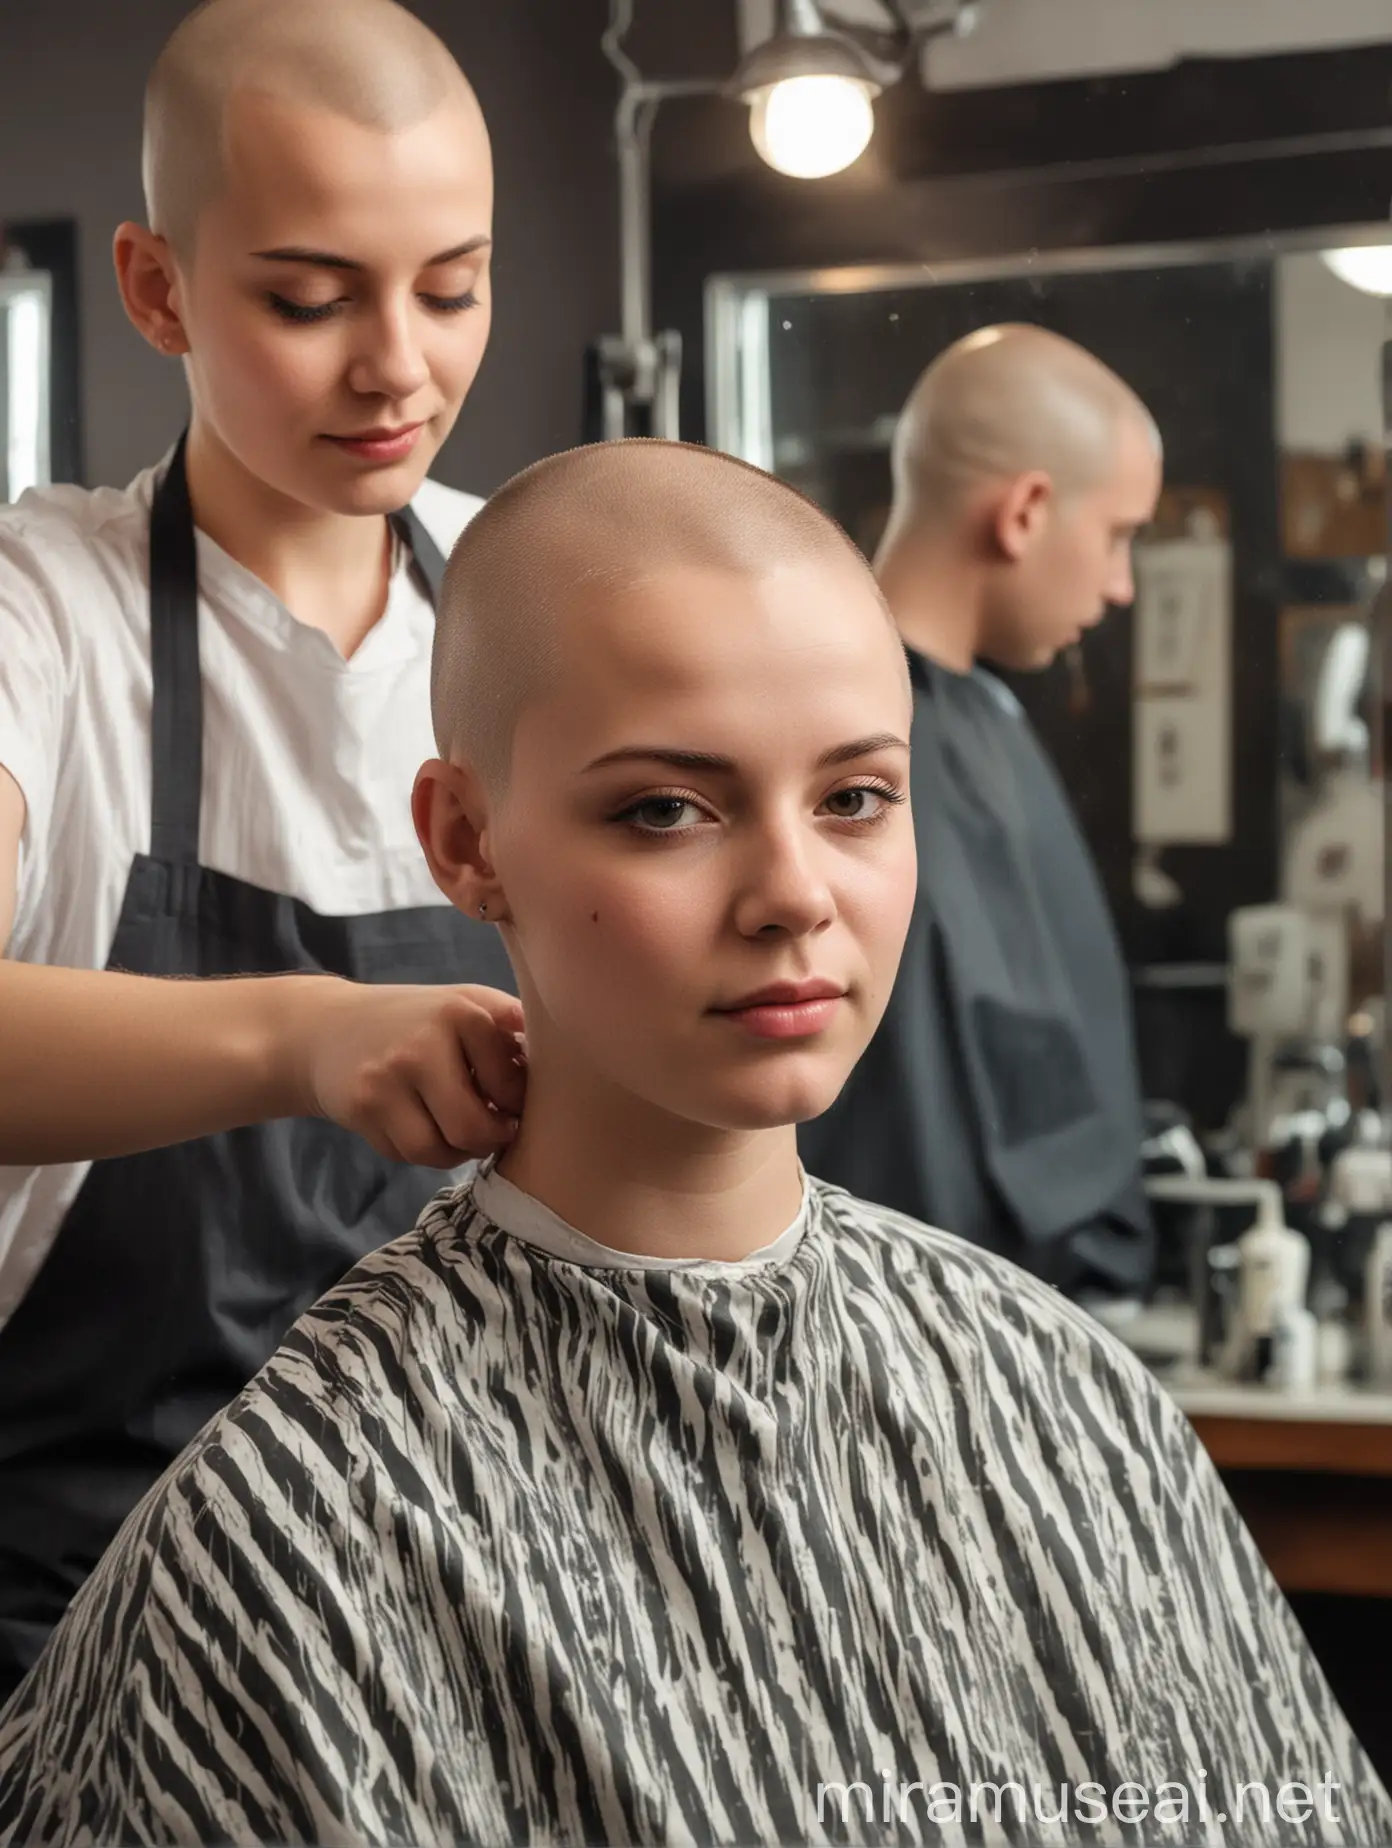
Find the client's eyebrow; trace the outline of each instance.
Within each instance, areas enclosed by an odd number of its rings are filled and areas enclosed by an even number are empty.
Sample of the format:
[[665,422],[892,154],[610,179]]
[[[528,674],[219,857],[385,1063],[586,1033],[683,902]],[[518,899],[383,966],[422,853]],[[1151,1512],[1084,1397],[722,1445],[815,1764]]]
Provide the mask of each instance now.
[[[661,763],[680,769],[733,775],[739,768],[734,760],[723,755],[658,746],[635,745],[614,750],[599,757],[586,766],[582,774],[620,763],[640,761]],[[894,733],[885,732],[872,735],[837,746],[823,753],[816,761],[816,768],[821,769],[842,765],[891,749],[908,753],[909,747],[906,741]]]
[[[369,267],[361,261],[327,252],[301,247],[284,247],[269,250],[255,251],[251,253],[256,258],[267,261],[300,263],[333,270],[361,273]],[[491,245],[491,238],[481,234],[429,258],[419,268],[426,269],[445,265]]]

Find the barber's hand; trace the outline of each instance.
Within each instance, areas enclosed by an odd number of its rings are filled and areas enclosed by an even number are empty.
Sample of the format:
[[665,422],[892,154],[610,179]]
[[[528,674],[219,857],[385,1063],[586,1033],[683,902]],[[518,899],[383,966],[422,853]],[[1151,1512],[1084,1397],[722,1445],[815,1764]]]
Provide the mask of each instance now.
[[513,1140],[526,1091],[522,1004],[509,995],[484,987],[384,986],[318,978],[309,1027],[298,1054],[305,1114],[323,1116],[359,1134],[380,1154],[406,1163],[444,1169],[500,1151]]

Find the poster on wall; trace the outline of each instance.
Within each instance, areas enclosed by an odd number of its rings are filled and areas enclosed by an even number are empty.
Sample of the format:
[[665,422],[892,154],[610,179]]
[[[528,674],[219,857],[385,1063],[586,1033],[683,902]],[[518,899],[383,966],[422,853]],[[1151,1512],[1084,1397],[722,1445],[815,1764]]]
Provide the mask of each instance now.
[[1226,843],[1232,832],[1231,643],[1231,548],[1219,533],[1201,533],[1137,546],[1134,663],[1133,832],[1136,842],[1147,846]]

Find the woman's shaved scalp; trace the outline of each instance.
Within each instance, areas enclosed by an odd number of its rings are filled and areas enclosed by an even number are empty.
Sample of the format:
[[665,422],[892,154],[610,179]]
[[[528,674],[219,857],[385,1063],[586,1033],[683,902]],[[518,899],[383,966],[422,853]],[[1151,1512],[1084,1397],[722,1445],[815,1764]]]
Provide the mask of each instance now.
[[154,66],[146,89],[143,174],[149,226],[184,254],[191,249],[199,211],[222,186],[226,106],[235,92],[252,91],[331,112],[362,126],[393,133],[419,123],[452,97],[478,108],[463,74],[445,45],[409,11],[392,0],[205,0],[174,32]]
[[922,374],[905,405],[896,429],[893,456],[896,521],[939,518],[976,485],[1039,470],[1049,475],[1059,494],[1097,487],[1114,464],[1119,423],[1128,416],[1138,419],[1160,447],[1159,433],[1141,400],[1114,372],[1076,343],[1032,325],[1005,325],[983,329],[950,346]]
[[575,448],[531,466],[500,488],[465,529],[452,555],[440,601],[432,670],[432,710],[441,756],[471,765],[491,784],[505,783],[517,715],[561,667],[564,618],[594,594],[616,593],[669,569],[698,567],[758,578],[781,566],[817,560],[862,574],[867,595],[890,620],[867,562],[839,526],[800,492],[749,464],[697,445],[641,438]]

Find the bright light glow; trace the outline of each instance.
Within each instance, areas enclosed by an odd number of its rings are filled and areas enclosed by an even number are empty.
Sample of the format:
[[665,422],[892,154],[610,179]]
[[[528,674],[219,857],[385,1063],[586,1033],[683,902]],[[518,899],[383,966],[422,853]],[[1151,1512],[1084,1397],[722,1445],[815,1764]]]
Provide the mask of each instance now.
[[751,135],[758,153],[770,166],[795,178],[821,178],[846,168],[865,150],[875,126],[872,104],[874,85],[835,75],[807,75],[784,80],[756,93],[751,102]]
[[1363,292],[1382,297],[1392,296],[1392,244],[1327,250],[1321,253],[1322,259],[1328,268],[1345,283]]
[[44,297],[35,289],[25,289],[10,295],[6,317],[7,457],[6,498],[13,501],[29,488],[46,483],[48,470],[45,388],[47,373],[47,322]]

